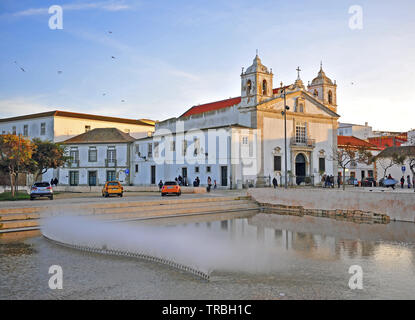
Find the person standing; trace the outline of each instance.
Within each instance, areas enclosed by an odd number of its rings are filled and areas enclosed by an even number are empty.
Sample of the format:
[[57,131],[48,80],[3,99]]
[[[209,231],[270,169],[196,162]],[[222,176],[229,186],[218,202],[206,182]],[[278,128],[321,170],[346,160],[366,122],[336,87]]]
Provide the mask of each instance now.
[[408,175],[407,178],[408,189],[412,188],[411,187],[411,182],[410,175]]
[[400,180],[401,185],[401,189],[405,188],[404,187],[404,184],[405,180],[403,175]]
[[207,187],[207,191],[210,192],[212,184],[212,182],[210,176],[208,176],[207,182],[208,186]]
[[275,189],[278,185],[278,183],[276,177],[274,177],[272,181],[274,187]]
[[337,182],[338,188],[340,188],[341,182],[341,176],[339,173],[337,177]]
[[163,183],[161,179],[158,185],[159,187],[159,191],[161,191],[163,186]]

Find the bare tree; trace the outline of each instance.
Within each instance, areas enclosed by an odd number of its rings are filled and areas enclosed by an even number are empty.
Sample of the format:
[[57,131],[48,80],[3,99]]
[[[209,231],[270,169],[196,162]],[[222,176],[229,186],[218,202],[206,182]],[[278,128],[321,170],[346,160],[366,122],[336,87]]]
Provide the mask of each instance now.
[[346,145],[333,149],[333,153],[329,160],[337,161],[338,165],[342,168],[343,176],[343,190],[345,190],[346,180],[346,169],[351,163],[356,162],[364,163],[369,164],[374,160],[372,154],[367,147],[363,146],[355,146],[348,143]]
[[390,157],[375,157],[374,161],[375,160],[381,166],[384,171],[383,176],[383,178],[386,177],[388,169],[396,165],[403,165],[406,157],[403,155],[399,155],[396,153],[395,153]]

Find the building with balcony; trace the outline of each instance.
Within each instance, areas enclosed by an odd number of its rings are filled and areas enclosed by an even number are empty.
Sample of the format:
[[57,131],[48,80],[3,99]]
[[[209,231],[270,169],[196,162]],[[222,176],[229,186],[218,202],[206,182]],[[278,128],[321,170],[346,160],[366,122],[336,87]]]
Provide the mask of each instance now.
[[130,165],[130,146],[136,140],[128,134],[116,128],[97,128],[64,141],[66,147],[66,151],[70,159],[65,167],[57,169],[57,176],[59,180],[59,184],[74,186],[93,186],[104,185],[106,181],[114,180],[118,180],[123,184],[130,185],[129,175]]
[[262,64],[261,60],[257,54],[251,66],[241,72],[241,96],[193,106],[180,116],[156,123],[153,137],[135,140],[131,151],[132,171],[131,180],[135,184],[155,184],[162,180],[174,180],[177,176],[186,177],[190,184],[197,176],[204,185],[208,177],[217,182],[218,187],[229,188],[239,188],[243,186],[269,184],[275,176],[282,184],[285,170],[284,123],[284,105],[283,88],[286,95],[286,104],[289,108],[286,114],[287,122],[287,167],[290,177],[301,177],[290,180],[299,183],[310,181],[322,171],[327,174],[337,175],[337,163],[330,160],[330,156],[337,148],[337,128],[339,116],[337,112],[337,84],[327,77],[321,65],[317,76],[305,87],[300,77],[299,67],[297,77],[293,84],[274,88],[272,71]]

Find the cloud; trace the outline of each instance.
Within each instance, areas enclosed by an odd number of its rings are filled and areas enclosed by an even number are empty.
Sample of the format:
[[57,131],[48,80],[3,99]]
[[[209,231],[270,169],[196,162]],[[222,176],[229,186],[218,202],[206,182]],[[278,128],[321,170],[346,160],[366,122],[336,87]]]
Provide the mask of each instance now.
[[[61,6],[64,11],[66,10],[71,11],[90,10],[94,9],[98,10],[111,11],[119,11],[132,9],[131,5],[127,4],[123,1],[111,0],[112,1],[107,1],[87,3],[83,3],[65,4]],[[24,10],[13,13],[14,16],[28,16],[48,14],[48,8],[30,8],[25,10]]]
[[46,95],[36,95],[38,96],[26,97],[14,97],[7,99],[0,99],[0,118],[12,117],[20,115],[36,113],[49,111],[54,110],[53,108],[44,103],[40,102]]

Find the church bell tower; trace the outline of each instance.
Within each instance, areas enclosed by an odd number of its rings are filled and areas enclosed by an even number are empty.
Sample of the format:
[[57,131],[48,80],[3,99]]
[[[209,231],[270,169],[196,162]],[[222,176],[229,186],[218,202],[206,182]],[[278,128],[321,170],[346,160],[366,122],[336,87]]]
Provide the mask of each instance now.
[[272,97],[273,93],[273,76],[272,71],[268,71],[267,67],[263,65],[257,53],[252,64],[246,71],[242,70],[241,77],[241,106],[254,106],[263,101],[268,99]]

